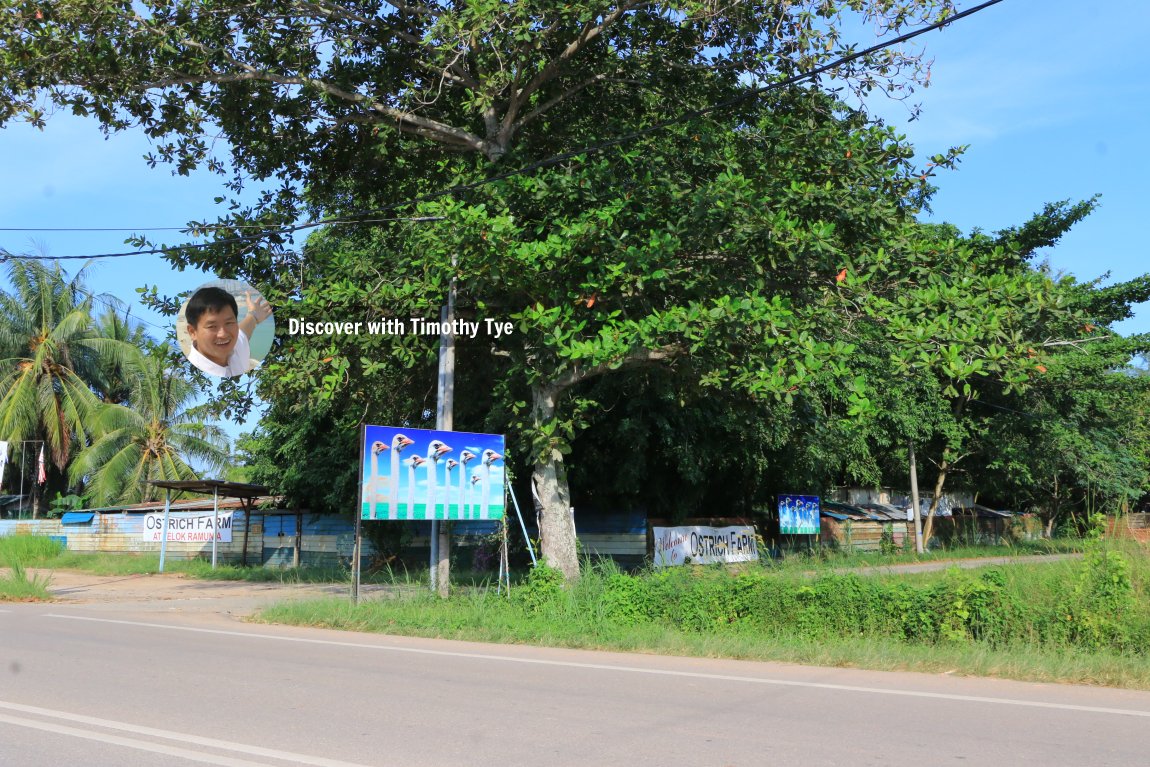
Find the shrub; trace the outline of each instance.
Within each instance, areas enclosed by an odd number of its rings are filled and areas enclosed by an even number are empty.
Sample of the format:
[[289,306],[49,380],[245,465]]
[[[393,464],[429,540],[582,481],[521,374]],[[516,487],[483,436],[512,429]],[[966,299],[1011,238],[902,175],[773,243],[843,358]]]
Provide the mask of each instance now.
[[1129,562],[1117,551],[1107,550],[1096,544],[1091,544],[1086,552],[1075,588],[1063,605],[1061,613],[1065,626],[1065,637],[1072,645],[1089,649],[1125,649],[1131,645],[1130,619],[1136,606]]
[[563,574],[560,570],[551,567],[542,561],[532,569],[523,585],[515,591],[516,600],[529,612],[538,612],[546,606],[555,603],[562,594],[565,581]]

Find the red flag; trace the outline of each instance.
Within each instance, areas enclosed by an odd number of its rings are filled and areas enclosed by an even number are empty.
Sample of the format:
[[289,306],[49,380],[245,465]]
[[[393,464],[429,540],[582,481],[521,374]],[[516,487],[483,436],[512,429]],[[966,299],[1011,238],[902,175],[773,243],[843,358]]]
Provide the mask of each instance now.
[[42,446],[39,454],[37,474],[37,483],[43,485],[46,481],[46,472],[43,446]]

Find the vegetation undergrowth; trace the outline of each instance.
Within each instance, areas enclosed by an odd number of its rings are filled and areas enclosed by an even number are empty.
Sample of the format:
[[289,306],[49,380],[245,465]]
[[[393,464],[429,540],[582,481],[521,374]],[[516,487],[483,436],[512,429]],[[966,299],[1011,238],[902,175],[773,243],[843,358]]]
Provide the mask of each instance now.
[[459,590],[446,601],[421,592],[353,605],[342,599],[276,605],[260,614],[263,621],[444,638],[893,669],[946,672],[1150,689],[1150,558],[1138,548],[1094,543],[1084,557],[1041,565],[1021,563],[972,571],[873,575],[826,573],[811,577],[798,572],[753,566],[736,570],[717,567],[680,567],[626,574],[607,561],[587,565],[580,579],[566,588],[556,570],[538,567],[506,597],[493,586]]
[[10,571],[7,575],[0,573],[0,601],[46,601],[53,598],[48,590],[51,580],[49,576],[38,574],[29,574],[21,564],[13,562],[10,566]]
[[0,567],[10,569],[7,574],[0,573],[0,601],[39,601],[52,599],[48,590],[51,580],[49,576],[27,573],[26,563],[58,555],[63,548],[59,542],[43,536],[0,536]]

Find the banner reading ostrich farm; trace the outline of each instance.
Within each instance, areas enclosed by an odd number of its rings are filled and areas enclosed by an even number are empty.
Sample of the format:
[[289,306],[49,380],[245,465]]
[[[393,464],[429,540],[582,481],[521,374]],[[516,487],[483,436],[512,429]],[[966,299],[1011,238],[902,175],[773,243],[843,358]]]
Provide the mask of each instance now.
[[788,495],[780,495],[778,508],[781,534],[817,535],[820,531],[820,513],[821,509],[820,498],[816,496]]
[[659,567],[692,564],[708,564],[745,562],[758,560],[756,533],[753,526],[742,526],[714,527],[705,526],[653,527],[654,545],[654,566]]
[[364,430],[360,488],[361,518],[365,520],[463,520],[500,519],[504,513],[504,437],[499,435],[367,425]]

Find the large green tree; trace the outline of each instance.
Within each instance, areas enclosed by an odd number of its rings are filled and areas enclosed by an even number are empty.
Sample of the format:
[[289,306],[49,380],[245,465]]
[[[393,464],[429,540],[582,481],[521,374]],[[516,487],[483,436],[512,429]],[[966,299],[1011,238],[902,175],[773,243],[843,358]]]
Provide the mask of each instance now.
[[[868,0],[715,4],[706,0],[667,2],[504,2],[367,5],[355,2],[62,2],[44,10],[3,0],[16,13],[0,54],[0,119],[20,113],[40,122],[40,98],[96,116],[109,130],[138,126],[160,143],[155,158],[187,170],[202,163],[233,171],[232,185],[275,179],[255,205],[225,215],[217,249],[171,251],[171,259],[251,279],[290,316],[315,320],[432,317],[454,279],[465,311],[478,319],[511,320],[514,337],[477,342],[476,381],[492,382],[498,405],[485,419],[502,421],[527,444],[540,497],[545,554],[570,575],[577,570],[566,510],[570,498],[563,458],[591,400],[585,390],[609,372],[655,364],[689,371],[697,384],[791,401],[814,381],[843,388],[850,413],[866,411],[866,381],[849,373],[855,330],[877,322],[896,334],[913,333],[919,307],[935,300],[929,272],[938,258],[909,223],[926,181],[908,166],[909,149],[818,92],[791,88],[764,99],[750,84],[778,81],[857,48],[845,34],[860,18],[891,32],[953,12],[946,0]],[[390,367],[427,365],[427,338],[292,339],[264,369],[269,396],[333,401],[369,417]],[[430,199],[417,212],[442,221],[390,226],[337,226],[294,255],[284,234],[248,240],[251,224],[294,223],[304,211],[364,221],[420,195]],[[878,88],[901,94],[920,71],[917,55],[894,48],[845,63],[827,74],[864,92]],[[1018,298],[1018,274],[993,284],[976,275],[948,288],[978,312],[977,290],[1001,289]],[[946,365],[955,328],[935,324],[918,364]],[[696,116],[602,152],[569,154],[693,110]],[[1005,369],[1018,358],[1013,345],[971,348]],[[233,149],[228,159],[209,156],[210,136],[222,133]],[[493,172],[538,167],[491,183]],[[891,299],[879,310],[867,297],[883,291]]]

